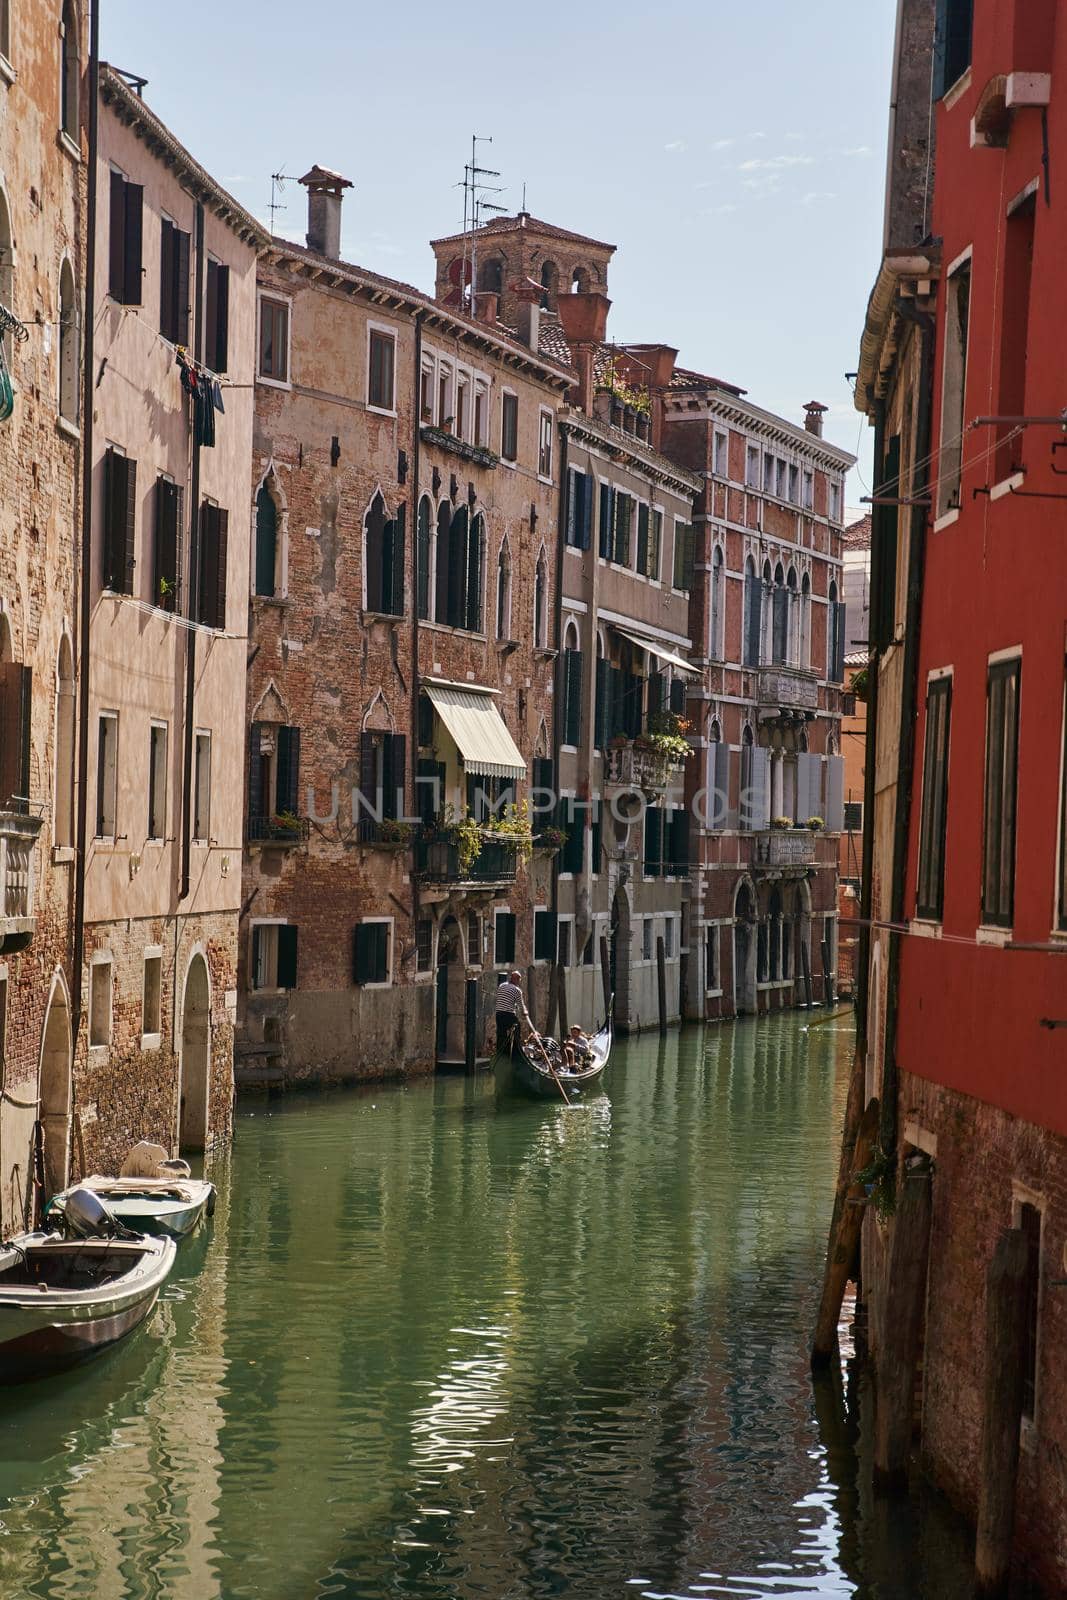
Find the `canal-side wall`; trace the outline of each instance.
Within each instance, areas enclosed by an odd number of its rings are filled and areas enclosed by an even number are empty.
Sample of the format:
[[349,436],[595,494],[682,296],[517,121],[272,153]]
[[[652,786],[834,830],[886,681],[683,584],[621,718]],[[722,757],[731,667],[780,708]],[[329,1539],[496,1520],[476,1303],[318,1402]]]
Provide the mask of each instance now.
[[934,1479],[973,1521],[977,1512],[985,1366],[985,1279],[995,1246],[1005,1230],[1018,1225],[1020,1206],[1026,1202],[1040,1209],[1043,1301],[1039,1313],[1034,1414],[1023,1422],[1016,1506],[1017,1548],[1049,1593],[1067,1593],[1067,1546],[1053,1532],[1067,1527],[1067,1370],[1061,1357],[1067,1345],[1067,1293],[1055,1283],[1067,1275],[1067,1139],[971,1097],[905,1072],[901,1086],[902,1131],[906,1144],[918,1145],[934,1157],[932,1238],[937,1242],[930,1262],[923,1366],[922,1445],[925,1462]]

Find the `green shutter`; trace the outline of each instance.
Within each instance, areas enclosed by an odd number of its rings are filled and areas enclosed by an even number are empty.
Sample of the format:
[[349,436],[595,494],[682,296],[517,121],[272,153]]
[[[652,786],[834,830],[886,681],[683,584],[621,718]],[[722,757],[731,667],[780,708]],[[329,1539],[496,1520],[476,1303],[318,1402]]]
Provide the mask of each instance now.
[[582,669],[582,652],[568,648],[564,654],[564,743],[577,747],[581,739],[583,674]]
[[294,989],[297,984],[297,942],[298,928],[294,925],[283,925],[278,927],[277,938],[277,987],[284,989]]
[[649,577],[648,555],[649,551],[649,505],[641,503],[638,510],[637,559],[636,565],[638,573]]
[[662,868],[663,814],[659,808],[649,806],[645,812],[644,872],[646,876],[660,876]]

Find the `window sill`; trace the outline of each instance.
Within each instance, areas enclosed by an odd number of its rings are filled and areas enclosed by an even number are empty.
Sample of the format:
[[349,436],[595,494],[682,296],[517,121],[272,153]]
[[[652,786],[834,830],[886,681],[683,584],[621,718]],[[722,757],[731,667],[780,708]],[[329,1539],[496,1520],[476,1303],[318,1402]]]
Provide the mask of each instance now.
[[496,650],[504,657],[509,655],[519,648],[520,641],[511,639],[498,639],[496,642]]
[[393,986],[391,980],[371,982],[353,985],[358,989],[362,991],[378,991],[391,989]]
[[933,524],[933,532],[937,533],[959,521],[960,511],[958,507],[954,507],[936,519]]
[[79,442],[81,438],[81,431],[79,427],[61,414],[57,414],[55,424],[56,432],[74,442]]
[[51,853],[51,860],[54,865],[61,865],[73,863],[76,858],[76,849],[72,846],[54,846]]
[[992,925],[979,925],[976,931],[975,938],[976,944],[996,948],[1003,948],[1013,940],[1013,930],[1009,927],[1004,927]]
[[1025,472],[1020,470],[993,485],[990,490],[990,500],[995,501],[1011,495],[1025,483]]
[[295,603],[289,596],[276,595],[267,595],[255,593],[250,596],[254,606],[258,609],[275,609],[284,610],[292,608]]
[[533,652],[534,660],[550,661],[556,659],[558,652],[554,649],[543,647],[536,647]]
[[374,405],[368,401],[366,404],[366,411],[371,414],[393,419],[397,419],[397,412],[395,408],[388,408]]
[[972,69],[969,65],[954,84],[949,87],[941,98],[941,102],[946,110],[951,110],[966,93],[971,86],[972,80]]
[[90,1044],[88,1047],[89,1064],[98,1066],[107,1061],[110,1053],[110,1044]]
[[6,57],[0,54],[0,81],[9,86],[14,84],[19,74]]
[[155,1051],[161,1049],[162,1039],[161,1031],[150,1033],[142,1034],[140,1043],[140,1047],[143,1052]]
[[939,940],[942,936],[942,925],[941,921],[930,918],[914,917],[909,922],[909,932],[920,937]]
[[361,614],[362,622],[381,622],[393,625],[400,625],[406,618],[401,614],[389,613],[366,609]]
[[[465,628],[428,619],[420,619],[420,628],[448,635],[459,635],[468,639],[486,642],[488,637],[485,632],[470,630]],[[400,621],[404,619],[393,618],[388,620]]]
[[273,378],[257,373],[256,378],[256,383],[258,384],[287,392],[291,392],[293,387],[291,380],[281,380]]
[[82,160],[82,153],[80,147],[65,130],[61,129],[57,131],[57,144],[71,160],[80,165]]

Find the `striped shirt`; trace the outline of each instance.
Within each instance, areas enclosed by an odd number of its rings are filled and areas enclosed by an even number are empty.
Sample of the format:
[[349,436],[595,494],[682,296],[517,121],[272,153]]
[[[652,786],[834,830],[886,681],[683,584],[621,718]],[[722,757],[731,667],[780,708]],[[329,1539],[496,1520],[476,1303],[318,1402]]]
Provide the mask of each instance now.
[[528,1016],[521,988],[509,981],[505,981],[497,987],[495,1008],[497,1012],[513,1015],[517,1018],[521,1016]]

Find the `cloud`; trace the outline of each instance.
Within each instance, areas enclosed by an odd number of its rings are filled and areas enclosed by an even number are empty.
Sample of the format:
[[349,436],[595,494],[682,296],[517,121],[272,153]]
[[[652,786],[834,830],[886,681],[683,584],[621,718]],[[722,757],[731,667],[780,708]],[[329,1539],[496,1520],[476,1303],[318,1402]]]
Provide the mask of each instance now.
[[712,208],[708,214],[727,214],[735,212],[739,209],[736,204],[728,202]]
[[790,131],[785,134],[786,140],[795,142],[800,140],[804,137],[800,132]]
[[835,200],[837,197],[835,192],[828,192],[810,191],[802,197],[802,204],[806,206],[823,201]]
[[665,151],[670,152],[680,152],[685,150],[687,146],[685,141],[679,139],[667,143],[664,147]]
[[738,170],[744,172],[759,170],[780,170],[794,167],[814,164],[814,157],[807,155],[786,155],[782,154],[769,158],[752,158],[739,164]]
[[845,157],[854,158],[864,158],[869,157],[872,153],[871,147],[866,145],[862,145],[854,147],[838,149],[834,153]]
[[768,136],[763,130],[751,132],[747,137],[751,140],[765,140]]
[[710,148],[714,151],[720,151],[732,147],[736,141],[731,137],[725,137],[714,140]]

